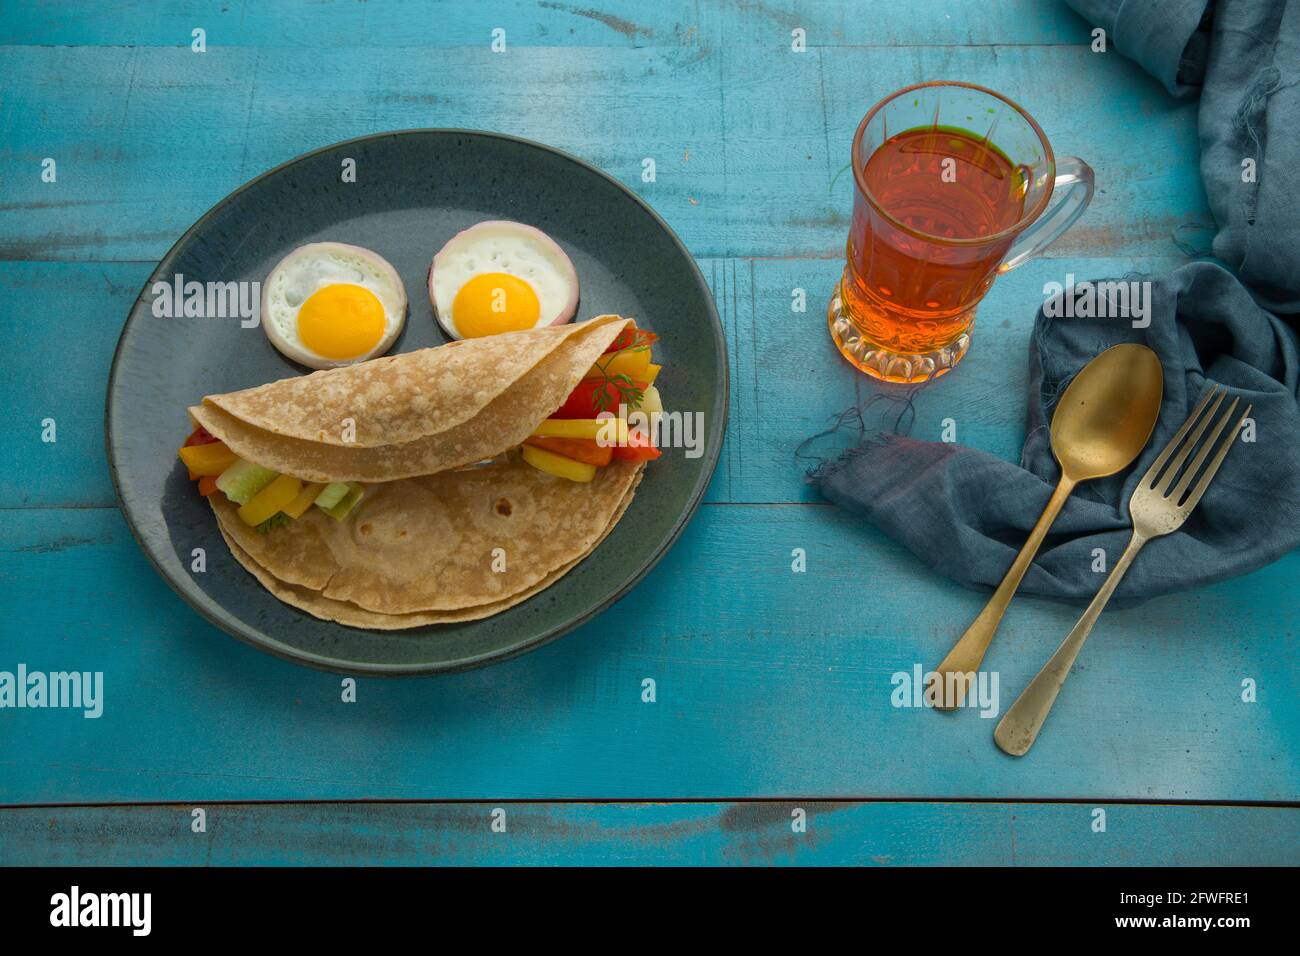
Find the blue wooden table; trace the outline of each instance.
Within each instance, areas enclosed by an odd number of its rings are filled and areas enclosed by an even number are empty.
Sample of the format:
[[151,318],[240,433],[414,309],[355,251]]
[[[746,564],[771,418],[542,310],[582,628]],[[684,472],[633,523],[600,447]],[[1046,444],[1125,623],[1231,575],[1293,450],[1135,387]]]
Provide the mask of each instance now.
[[[1039,745],[1022,761],[1003,756],[990,741],[994,720],[891,707],[892,673],[937,662],[985,599],[929,572],[899,546],[809,494],[794,449],[871,389],[836,356],[825,332],[824,306],[839,269],[851,203],[849,140],[865,109],[888,92],[919,79],[965,79],[1010,93],[1041,122],[1059,152],[1082,155],[1097,169],[1098,193],[1085,218],[1046,256],[1000,279],[981,308],[973,349],[958,371],[920,393],[912,435],[937,439],[943,419],[955,420],[958,440],[1015,459],[1024,435],[1027,330],[1045,282],[1170,268],[1207,240],[1209,218],[1198,174],[1194,103],[1178,104],[1118,53],[1090,51],[1090,26],[1051,0],[874,0],[868,3],[579,2],[75,3],[4,2],[0,15],[0,313],[7,345],[0,395],[4,458],[0,484],[0,669],[103,671],[103,717],[65,710],[0,710],[0,862],[541,862],[1300,863],[1300,681],[1294,589],[1300,554],[1224,585],[1107,613]],[[706,503],[675,549],[631,595],[571,636],[501,666],[434,679],[359,682],[356,703],[343,702],[339,678],[267,657],[205,624],[149,569],[116,508],[103,453],[103,395],[113,347],[132,302],[163,251],[210,206],[250,177],[316,146],[375,131],[430,126],[480,127],[534,138],[581,156],[624,181],[663,214],[698,259],[726,323],[732,379],[730,434]],[[1000,673],[1004,708],[1070,628],[1078,609],[1020,598],[987,662]],[[793,549],[807,552],[807,572],[792,572]],[[808,310],[793,312],[794,289],[807,290]],[[40,440],[45,419],[56,421],[57,442]],[[645,677],[656,680],[656,702],[642,702]],[[642,181],[643,158],[656,160],[655,182]]]

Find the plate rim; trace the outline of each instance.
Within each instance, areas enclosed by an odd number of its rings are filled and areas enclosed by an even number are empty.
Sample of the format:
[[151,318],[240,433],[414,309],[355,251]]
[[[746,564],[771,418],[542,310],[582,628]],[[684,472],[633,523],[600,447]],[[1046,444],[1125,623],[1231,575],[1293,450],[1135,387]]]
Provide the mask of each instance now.
[[[281,659],[325,672],[370,677],[411,677],[462,672],[509,660],[537,649],[575,630],[612,606],[634,588],[673,547],[697,511],[717,470],[728,422],[730,399],[730,366],[725,333],[713,295],[693,255],[673,229],[649,203],[609,172],[568,152],[532,139],[494,131],[457,127],[421,127],[365,134],[324,145],[290,158],[249,179],[216,202],[181,234],[154,266],[128,311],[112,356],[105,395],[104,418],[104,448],[117,507],[138,546],[154,570],[185,603],[207,621],[243,643]],[[720,373],[720,423],[705,448],[706,463],[687,503],[664,540],[639,569],[614,588],[611,593],[585,613],[520,644],[449,663],[384,664],[362,663],[306,651],[286,644],[234,618],[219,601],[209,598],[205,602],[187,592],[163,567],[144,538],[124,498],[114,454],[112,406],[127,329],[158,274],[208,221],[245,191],[296,164],[323,153],[357,143],[426,134],[457,135],[503,140],[552,154],[602,178],[644,211],[684,257],[706,304],[706,313],[715,330],[714,350]],[[374,629],[352,628],[366,633]]]

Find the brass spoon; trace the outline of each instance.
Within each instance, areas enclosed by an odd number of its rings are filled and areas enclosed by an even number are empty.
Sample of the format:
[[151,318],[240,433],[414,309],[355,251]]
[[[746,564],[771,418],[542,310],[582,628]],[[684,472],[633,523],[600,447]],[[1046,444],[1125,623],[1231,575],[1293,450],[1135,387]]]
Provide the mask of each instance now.
[[1059,482],[1029,537],[986,606],[939,665],[940,682],[938,697],[940,709],[951,709],[959,704],[961,680],[954,681],[947,675],[977,672],[1005,611],[1053,522],[1077,483],[1114,474],[1128,466],[1146,446],[1157,419],[1162,399],[1163,379],[1160,361],[1151,349],[1137,344],[1120,344],[1102,352],[1077,373],[1058,402],[1051,424],[1051,446],[1062,471]]

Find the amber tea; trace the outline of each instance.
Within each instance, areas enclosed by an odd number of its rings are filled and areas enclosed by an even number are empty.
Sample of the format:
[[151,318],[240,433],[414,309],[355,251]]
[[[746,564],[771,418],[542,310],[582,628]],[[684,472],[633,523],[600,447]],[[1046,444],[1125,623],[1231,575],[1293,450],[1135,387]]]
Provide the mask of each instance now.
[[[981,248],[974,254],[962,247],[940,247],[912,233],[958,240],[980,239],[1004,232],[1022,216],[1028,174],[1011,163],[1001,152],[963,129],[932,128],[906,131],[890,138],[870,156],[863,177],[882,209],[905,228],[864,215],[855,217],[849,240],[850,254],[856,262],[855,282],[845,290],[846,297],[867,296],[898,311],[897,322],[884,312],[876,339],[907,353],[923,348],[983,294],[1012,239],[1008,238]],[[962,329],[952,328],[953,338]]]
[[[893,381],[921,381],[947,372],[967,350],[976,306],[997,275],[1019,264],[1059,236],[1085,208],[1092,191],[1092,172],[1082,161],[1068,157],[1056,162],[1045,137],[1033,120],[996,93],[965,84],[931,83],[900,91],[874,108],[863,121],[854,142],[855,207],[847,245],[847,264],[828,313],[832,336],[845,357],[867,374]],[[1068,185],[1063,199],[1044,217],[1054,185]]]

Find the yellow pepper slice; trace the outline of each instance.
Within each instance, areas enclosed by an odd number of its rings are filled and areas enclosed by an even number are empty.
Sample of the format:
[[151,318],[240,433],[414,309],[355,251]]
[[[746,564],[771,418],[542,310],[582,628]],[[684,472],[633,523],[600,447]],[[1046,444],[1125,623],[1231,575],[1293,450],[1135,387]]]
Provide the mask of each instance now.
[[595,440],[606,445],[615,445],[627,443],[627,426],[625,421],[613,417],[606,419],[546,419],[535,428],[533,435],[539,437],[574,438]]
[[296,520],[312,505],[325,486],[323,483],[307,483],[293,500],[281,509],[286,515]]
[[294,501],[302,489],[302,482],[297,478],[287,475],[280,475],[264,488],[245,504],[238,509],[238,515],[247,525],[256,526],[272,517]]
[[580,483],[586,483],[593,480],[597,469],[594,465],[565,457],[529,444],[521,446],[523,458],[531,465],[546,473]]
[[192,478],[219,475],[237,460],[238,456],[222,442],[215,442],[183,447],[179,449],[179,456],[189,470]]
[[647,366],[646,377],[644,381],[646,385],[652,385],[657,376],[662,369],[662,365],[651,363]]
[[625,375],[635,382],[645,382],[650,363],[651,352],[648,348],[622,350],[599,358],[586,377],[604,378],[619,375]]

